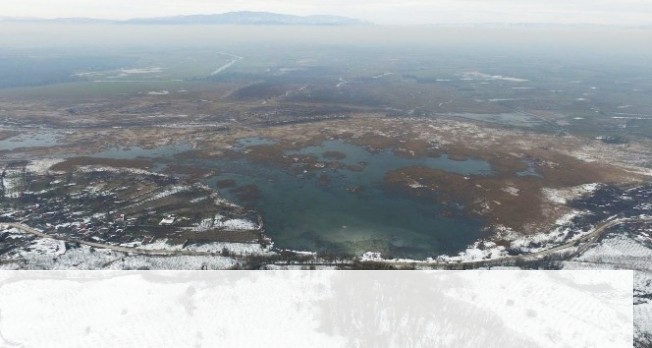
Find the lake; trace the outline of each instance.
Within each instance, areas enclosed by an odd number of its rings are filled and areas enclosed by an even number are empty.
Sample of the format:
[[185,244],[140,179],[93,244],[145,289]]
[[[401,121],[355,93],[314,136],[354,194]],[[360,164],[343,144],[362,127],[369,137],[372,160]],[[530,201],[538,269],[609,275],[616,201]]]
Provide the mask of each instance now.
[[[286,156],[313,155],[324,167],[313,167],[305,171],[297,171],[266,163],[256,162],[243,158],[229,158],[192,160],[193,164],[217,170],[219,174],[208,181],[215,188],[218,182],[235,182],[236,186],[219,190],[223,195],[241,205],[250,205],[260,212],[264,219],[266,232],[271,236],[277,247],[298,250],[309,250],[358,255],[366,251],[381,251],[387,256],[423,258],[446,254],[456,254],[479,237],[483,226],[482,221],[464,216],[461,205],[455,214],[442,214],[451,207],[444,207],[431,197],[416,198],[384,186],[384,176],[390,171],[409,166],[425,166],[464,175],[491,175],[491,166],[485,161],[471,159],[462,161],[451,160],[447,156],[435,157],[411,158],[399,156],[388,150],[372,153],[361,147],[339,140],[325,141],[320,145],[286,152]],[[250,139],[239,142],[242,152],[251,144],[257,145],[270,143],[260,139]],[[328,155],[335,152],[345,154],[344,158],[334,160]],[[328,164],[335,161],[344,164],[337,169]],[[359,169],[348,169],[356,164]]]

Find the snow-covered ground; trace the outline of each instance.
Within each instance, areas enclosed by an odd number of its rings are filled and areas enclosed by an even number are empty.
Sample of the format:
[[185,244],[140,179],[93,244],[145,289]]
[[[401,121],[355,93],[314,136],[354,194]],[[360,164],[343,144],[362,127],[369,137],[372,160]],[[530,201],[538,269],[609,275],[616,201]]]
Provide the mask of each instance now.
[[257,243],[233,243],[219,242],[197,245],[191,244],[184,247],[180,244],[169,244],[166,239],[159,239],[149,244],[143,245],[136,245],[137,249],[150,250],[182,250],[213,253],[218,254],[226,250],[229,254],[241,256],[252,255],[273,255],[272,245],[265,247]]
[[168,95],[170,92],[166,90],[162,90],[160,91],[148,91],[147,94],[150,95]]
[[587,184],[561,189],[543,188],[542,192],[546,198],[550,201],[554,203],[561,204],[565,204],[569,201],[576,199],[593,192],[599,188],[599,184],[595,183]]
[[[13,243],[23,243],[5,254],[0,255],[0,269],[111,269],[185,269],[189,270],[208,269],[230,269],[239,263],[236,257],[244,257],[252,255],[266,255],[270,256],[275,254],[271,246],[264,247],[257,243],[213,243],[201,245],[189,245],[184,248],[179,244],[170,244],[164,239],[145,245],[138,243],[131,243],[122,246],[141,249],[154,250],[178,250],[204,252],[212,253],[214,255],[177,255],[161,256],[130,254],[82,245],[68,247],[65,242],[49,238],[36,238],[13,227],[1,229],[0,233],[9,233],[5,238]],[[228,255],[219,255],[226,251]]]
[[142,205],[146,203],[162,199],[175,194],[192,190],[192,187],[187,185],[176,185],[157,193],[152,196],[148,196],[147,198],[133,203],[123,209],[127,209]]
[[255,230],[259,228],[257,224],[248,220],[242,219],[231,219],[221,220],[215,219],[215,227],[220,228],[231,230]]
[[335,266],[316,265],[312,267],[309,265],[294,265],[270,264],[265,266],[265,270],[291,270],[293,271],[310,269],[319,270],[337,270],[337,267]]
[[203,196],[199,197],[192,199],[189,201],[191,204],[195,204],[203,201],[208,199],[210,197],[206,196]]
[[35,174],[42,175],[47,173],[50,168],[54,165],[63,161],[63,159],[57,158],[50,158],[48,159],[43,159],[33,160],[28,163],[25,168],[27,172],[31,172]]
[[208,218],[204,219],[198,224],[193,229],[194,231],[199,232],[211,230],[215,229],[235,231],[246,231],[257,230],[261,228],[258,224],[246,219],[230,219],[220,214],[216,214],[214,218]]
[[514,82],[527,82],[528,80],[526,79],[514,77],[500,75],[496,75],[488,74],[477,71],[466,72],[466,73],[462,74],[461,80],[468,81],[482,80],[480,81],[496,80]]
[[102,172],[125,173],[140,174],[147,175],[160,176],[162,177],[166,175],[149,171],[143,169],[123,167],[116,167],[93,165],[87,165],[85,166],[80,166],[76,169],[79,171],[88,173],[97,172]]
[[630,236],[622,235],[613,235],[603,240],[598,246],[588,250],[579,257],[566,263],[573,267],[580,267],[583,263],[587,268],[600,267],[611,267],[621,269],[648,270],[652,272],[652,244],[646,244]]
[[575,270],[580,269],[634,269],[634,315],[635,335],[639,337],[646,333],[652,336],[652,241],[636,236],[620,234],[608,236],[600,244],[574,259],[563,263],[565,269]]
[[273,255],[272,246],[264,247],[257,243],[224,243],[216,242],[218,243],[213,243],[198,245],[190,245],[186,248],[188,250],[217,253],[227,249],[230,255],[238,255],[242,256],[249,255]]
[[59,240],[44,238],[38,238],[28,245],[25,250],[20,253],[21,256],[27,259],[33,256],[33,254],[47,255],[49,256],[56,257],[64,254],[66,250],[65,242]]
[[4,188],[4,197],[18,198],[24,188],[23,181],[23,174],[22,169],[18,168],[11,168],[4,170],[5,174],[2,178],[2,184]]
[[[13,252],[2,256],[0,266],[0,270],[25,269],[60,270],[76,269],[85,270],[114,269],[118,270],[139,269],[174,270],[227,269],[235,266],[238,262],[235,258],[217,255],[205,256],[186,255],[156,256],[128,254],[105,249],[92,248],[89,246],[83,245],[66,249],[64,242],[45,238],[38,238],[22,248]],[[239,245],[235,245],[232,250],[245,250]]]
[[144,203],[164,198],[168,196],[176,194],[182,192],[191,190],[191,186],[180,185],[176,185],[157,194],[151,197],[150,197],[146,200],[141,202],[141,204]]

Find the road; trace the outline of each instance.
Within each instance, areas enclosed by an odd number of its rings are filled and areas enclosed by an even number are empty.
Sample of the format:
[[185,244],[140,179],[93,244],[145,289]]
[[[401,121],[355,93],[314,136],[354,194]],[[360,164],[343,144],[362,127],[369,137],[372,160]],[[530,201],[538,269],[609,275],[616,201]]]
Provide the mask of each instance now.
[[[637,222],[652,222],[652,217],[648,218],[625,218],[606,221],[599,225],[591,232],[579,238],[564,244],[538,252],[529,254],[509,256],[493,259],[482,260],[462,261],[458,263],[438,263],[433,265],[437,267],[457,269],[464,266],[479,267],[486,267],[508,265],[508,261],[535,261],[570,248],[575,247],[579,244],[583,246],[587,246],[596,241],[609,229],[613,227],[621,224]],[[407,261],[405,262],[393,262],[392,265],[403,266],[409,266],[415,263]],[[580,250],[582,252],[587,250]]]
[[566,249],[577,245],[580,243],[591,243],[597,241],[602,234],[610,228],[618,225],[630,222],[636,222],[636,220],[628,219],[616,219],[604,223],[595,228],[592,232],[588,234],[570,242],[536,253],[527,256],[534,258],[539,258],[553,254],[562,251]]
[[548,125],[557,130],[562,131],[564,130],[564,128],[555,122],[548,119],[542,116],[526,111],[521,109],[517,109],[517,111],[534,118]]
[[228,56],[234,59],[231,61],[219,67],[210,74],[210,76],[214,76],[229,68],[233,65],[239,61],[243,59],[243,57],[242,57],[228,53],[218,52],[219,54]]
[[551,255],[582,244],[585,246],[596,241],[608,230],[613,227],[621,224],[637,222],[652,222],[652,217],[650,218],[623,218],[604,222],[596,227],[595,229],[588,234],[567,243],[548,249],[539,252],[523,255],[508,256],[496,259],[461,262],[461,264],[479,264],[490,266],[503,264],[504,261],[511,260],[534,261]]

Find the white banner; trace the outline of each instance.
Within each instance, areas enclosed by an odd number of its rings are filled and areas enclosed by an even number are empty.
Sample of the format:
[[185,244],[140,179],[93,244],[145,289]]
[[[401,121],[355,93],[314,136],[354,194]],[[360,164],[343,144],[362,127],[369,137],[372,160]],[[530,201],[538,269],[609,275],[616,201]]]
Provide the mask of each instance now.
[[128,271],[0,271],[0,347],[358,347],[632,347],[632,271],[491,271]]

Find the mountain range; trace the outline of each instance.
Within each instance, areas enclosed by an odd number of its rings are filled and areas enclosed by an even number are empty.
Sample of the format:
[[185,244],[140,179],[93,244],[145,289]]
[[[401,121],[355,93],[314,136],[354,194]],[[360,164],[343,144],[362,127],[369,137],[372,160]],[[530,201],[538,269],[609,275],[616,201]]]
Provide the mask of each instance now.
[[125,20],[110,20],[87,18],[64,18],[52,19],[30,18],[14,18],[8,17],[0,18],[0,21],[23,22],[47,22],[70,23],[107,23],[130,24],[163,24],[186,25],[198,24],[211,25],[329,25],[333,26],[348,25],[361,25],[366,23],[356,19],[338,16],[322,15],[301,16],[264,12],[239,11],[241,12],[231,12],[219,14],[193,15],[174,16],[170,17],[144,18],[137,18]]

